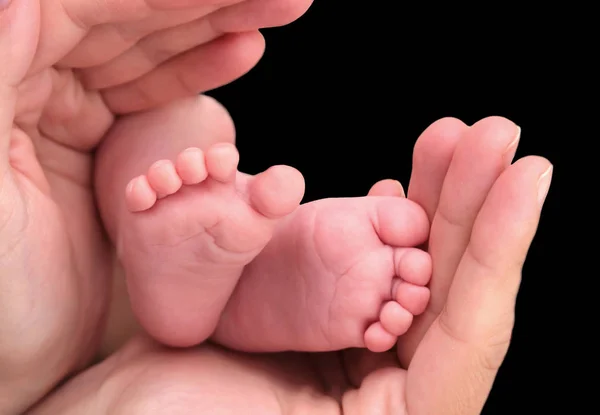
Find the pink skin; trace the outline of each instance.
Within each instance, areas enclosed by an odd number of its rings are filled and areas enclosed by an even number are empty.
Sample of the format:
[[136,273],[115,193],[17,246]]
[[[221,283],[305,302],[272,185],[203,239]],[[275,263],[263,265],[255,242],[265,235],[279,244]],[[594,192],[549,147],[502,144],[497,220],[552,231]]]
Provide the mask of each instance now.
[[294,350],[299,351],[325,351],[364,346],[374,352],[388,351],[409,328],[414,316],[423,312],[429,301],[429,290],[426,286],[431,275],[431,261],[427,253],[414,247],[426,240],[429,228],[425,212],[413,202],[399,197],[328,198],[305,204],[279,224],[271,242],[246,268],[224,312],[213,339],[221,344],[238,350],[259,352]]
[[[92,179],[94,150],[108,130],[119,123],[114,114],[148,109],[182,97],[197,97],[199,93],[231,82],[253,67],[264,51],[264,40],[257,29],[282,25],[298,18],[309,5],[309,1],[297,0],[221,1],[201,0],[102,1],[88,0],[46,1],[13,0],[1,2],[0,11],[0,179],[2,196],[0,200],[0,301],[3,319],[0,328],[0,413],[22,413],[36,400],[50,391],[65,377],[77,372],[92,360],[100,343],[111,296],[112,251],[98,217]],[[210,28],[216,37],[198,35],[197,31],[176,44],[165,38],[179,37],[190,26]],[[84,86],[88,71],[96,73],[94,80],[102,90]],[[142,69],[136,73],[123,72],[123,62],[127,67]],[[110,199],[122,194],[121,190],[107,194]],[[94,70],[100,67],[109,70],[101,74]],[[159,85],[149,95],[149,85]],[[129,59],[116,59],[123,54],[129,55]],[[141,49],[147,53],[132,54]]]
[[[254,177],[236,172],[239,156],[233,144],[233,126],[226,112],[213,99],[206,98],[185,100],[159,110],[138,114],[124,121],[107,136],[98,153],[96,181],[99,208],[108,232],[115,244],[126,274],[127,287],[134,313],[144,329],[161,342],[174,346],[190,346],[205,340],[214,329],[220,314],[244,267],[269,240],[277,220],[297,207],[303,195],[304,185],[302,176],[294,169],[284,166],[275,166]],[[201,116],[186,124],[188,133],[171,137],[168,133],[186,114],[192,110]],[[149,121],[157,127],[144,133],[144,127]]]
[[[277,225],[277,219],[293,211],[302,197],[303,183],[298,171],[278,165],[255,177],[236,172],[238,155],[233,144],[233,125],[221,107],[209,98],[174,104],[170,107],[129,117],[108,135],[98,154],[96,176],[99,207],[109,234],[115,242],[127,276],[127,285],[134,313],[146,331],[161,342],[175,346],[187,346],[198,343],[211,334],[243,269],[242,280],[234,296],[240,306],[229,305],[220,321],[214,338],[224,344],[259,351],[296,349],[316,351],[347,347],[366,347],[374,351],[388,350],[410,326],[413,316],[423,312],[429,298],[428,282],[432,267],[428,255],[414,248],[426,239],[429,227],[425,213],[416,204],[401,198],[365,198],[326,200],[307,204]],[[274,324],[285,329],[275,332],[255,310],[268,307],[278,316]],[[308,319],[295,320],[288,317],[305,306],[315,310]],[[304,282],[311,295],[307,305],[297,285]],[[191,110],[199,114],[192,122],[182,123],[181,116]],[[300,256],[288,247],[295,242],[311,255]],[[296,340],[290,343],[279,337],[287,329]],[[239,310],[252,319],[251,323],[240,321]],[[345,275],[358,255],[365,256]],[[144,131],[149,122],[155,127],[150,131]],[[275,239],[261,252],[274,233]],[[322,330],[330,325],[324,336]]]
[[[411,247],[425,241],[429,225],[423,211],[413,203],[403,199],[358,198],[322,200],[304,205],[277,229],[274,240],[244,271],[244,278],[219,324],[214,340],[237,349],[257,351],[301,350],[320,351],[351,347],[365,347],[374,352],[388,351],[409,328],[414,316],[424,311],[429,299],[430,257],[425,252]],[[302,183],[295,170],[281,165],[253,178],[236,172],[239,157],[234,145],[214,144],[205,154],[197,147],[181,152],[174,164],[166,159],[153,163],[146,174],[136,177],[127,185],[126,200],[128,208],[138,216],[122,232],[123,261],[127,271],[133,306],[145,328],[162,342],[178,346],[199,343],[209,335],[244,266],[249,263],[270,238],[272,227],[239,210],[235,203],[240,201],[244,211],[249,205],[266,218],[280,218],[297,208]],[[310,304],[303,304],[312,311],[306,319],[289,318],[288,310],[300,308],[306,299],[299,296],[298,282],[303,282]],[[167,227],[164,223],[173,212],[182,217]],[[298,250],[316,254],[298,256]],[[341,273],[356,258],[363,258]],[[273,322],[267,317],[274,314],[280,315]],[[202,278],[208,278],[208,285],[202,286]],[[185,195],[186,185],[194,194]],[[223,187],[231,189],[232,193],[223,193]],[[234,186],[236,175],[241,185]],[[222,299],[216,306],[214,296]],[[239,201],[239,193],[247,195]]]
[[[411,363],[400,367],[393,353],[373,354],[361,349],[344,350],[342,366],[339,353],[242,354],[208,344],[183,351],[173,351],[139,337],[108,358],[65,383],[28,414],[144,414],[169,412],[174,408],[187,413],[210,413],[215,412],[261,414],[305,413],[331,415],[350,413],[475,415],[480,413],[507,349],[514,320],[514,304],[520,281],[522,265],[539,221],[539,214],[553,173],[548,160],[528,156],[509,167],[497,165],[499,159],[506,163],[503,150],[514,138],[514,123],[492,118],[469,127],[453,119],[442,120],[423,133],[416,148],[409,197],[420,199],[431,218],[451,207],[456,211],[470,214],[459,230],[469,235],[468,245],[457,252],[454,244],[439,244],[433,260],[438,279],[430,304],[438,306],[441,312],[423,333],[421,324],[413,325],[400,344],[414,346]],[[451,242],[464,239],[456,237],[457,228],[448,222],[434,221],[438,238]],[[483,158],[476,163],[465,157],[453,157],[454,152],[473,151],[481,152]],[[396,197],[399,187],[387,181],[385,188],[394,192],[369,193]],[[465,187],[463,198],[457,199],[451,190],[456,186]],[[161,130],[162,123],[154,116],[155,124],[148,124],[148,131]],[[496,176],[491,184],[485,185],[492,170]],[[481,137],[477,140],[461,140],[476,133]],[[418,317],[422,321],[431,318],[431,312]],[[190,117],[184,126],[195,123],[196,117]]]
[[238,152],[232,143],[215,144],[204,153],[200,148],[189,148],[180,153],[175,163],[165,159],[152,164],[147,173],[132,180],[127,187],[125,199],[132,214],[120,231],[121,257],[126,270],[132,305],[142,324],[155,338],[169,345],[185,347],[199,343],[206,339],[214,329],[220,314],[244,268],[269,241],[276,221],[294,210],[300,202],[304,188],[303,178],[295,169],[285,166],[276,166],[254,177],[237,174]]

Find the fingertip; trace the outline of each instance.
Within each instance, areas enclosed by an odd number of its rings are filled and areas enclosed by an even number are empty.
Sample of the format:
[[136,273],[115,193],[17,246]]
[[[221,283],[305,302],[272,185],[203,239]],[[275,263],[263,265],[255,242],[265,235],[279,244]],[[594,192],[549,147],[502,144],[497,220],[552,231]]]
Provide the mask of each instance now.
[[476,142],[485,142],[485,146],[482,145],[478,146],[482,149],[495,151],[500,150],[502,155],[513,150],[516,151],[516,145],[519,141],[521,128],[511,120],[500,116],[492,116],[481,119],[470,127],[465,147],[473,147]]
[[415,144],[413,154],[413,165],[408,188],[408,198],[420,204],[426,211],[431,220],[437,209],[443,184],[457,146],[469,128],[461,121],[455,118],[443,118],[433,123],[420,135]]
[[446,153],[449,149],[453,149],[456,142],[460,139],[462,135],[469,127],[462,121],[456,118],[450,117],[446,117],[438,120],[429,125],[421,134],[415,143],[413,157],[420,161],[424,154],[429,154],[435,152],[442,152]]

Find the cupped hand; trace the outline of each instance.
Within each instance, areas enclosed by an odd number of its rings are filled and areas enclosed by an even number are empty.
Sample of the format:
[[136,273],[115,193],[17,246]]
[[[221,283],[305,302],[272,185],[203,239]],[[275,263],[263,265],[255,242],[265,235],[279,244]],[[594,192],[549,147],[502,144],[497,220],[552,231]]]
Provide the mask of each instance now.
[[264,42],[256,28],[288,23],[301,15],[310,4],[310,0],[134,0],[125,2],[112,0],[0,0],[0,314],[0,413],[19,413],[48,391],[68,374],[86,365],[95,353],[102,330],[110,290],[112,251],[98,221],[91,188],[92,152],[108,129],[115,123],[115,115],[146,109],[231,82],[254,66],[263,52]]
[[[432,220],[431,236],[428,245],[434,264],[434,273],[431,285],[432,298],[428,311],[413,322],[412,330],[399,339],[398,349],[389,353],[373,354],[359,349],[323,354],[303,354],[244,355],[206,344],[196,349],[176,352],[163,348],[147,338],[138,337],[100,364],[68,383],[36,408],[34,414],[72,413],[157,414],[169,410],[173,413],[203,413],[281,415],[289,413],[324,415],[379,413],[393,415],[475,415],[480,413],[509,345],[514,321],[514,307],[524,260],[535,233],[552,171],[549,161],[538,157],[526,157],[511,165],[521,132],[515,124],[503,118],[487,118],[469,128],[456,119],[444,119],[433,124],[421,135],[415,147],[413,169],[408,196],[423,205]],[[404,196],[402,188],[396,181],[382,181],[372,187],[370,194]],[[179,134],[185,123],[172,128]]]
[[515,302],[520,283],[523,264],[537,228],[543,203],[551,181],[552,167],[548,160],[533,156],[523,158],[511,165],[520,139],[520,128],[506,119],[491,116],[470,127],[455,119],[444,119],[435,123],[424,132],[416,143],[408,197],[422,205],[428,213],[432,224],[428,248],[432,258],[434,270],[430,285],[431,299],[427,312],[415,319],[409,332],[399,339],[397,352],[400,368],[376,370],[363,377],[361,389],[348,395],[346,403],[352,407],[360,404],[361,396],[374,396],[378,392],[383,399],[390,390],[401,391],[388,403],[392,409],[382,413],[423,415],[428,414],[467,415],[480,413],[486,401],[496,375],[509,347],[515,316]]

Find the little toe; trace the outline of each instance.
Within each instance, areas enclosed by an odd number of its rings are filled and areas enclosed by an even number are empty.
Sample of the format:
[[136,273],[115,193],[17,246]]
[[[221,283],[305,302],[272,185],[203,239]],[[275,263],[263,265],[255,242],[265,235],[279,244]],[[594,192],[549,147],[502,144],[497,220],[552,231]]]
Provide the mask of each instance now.
[[407,332],[411,325],[413,320],[413,314],[395,301],[388,301],[383,307],[380,314],[380,321],[383,328],[389,333],[397,337],[402,335]]
[[189,148],[180,153],[176,161],[176,170],[184,185],[192,185],[199,184],[207,178],[208,174],[205,162],[205,156],[203,151],[198,148]]
[[147,175],[148,182],[157,194],[158,198],[166,197],[177,192],[182,187],[182,181],[178,174],[174,165],[170,160],[161,160],[154,163],[149,169]]
[[127,208],[132,212],[140,212],[151,208],[156,203],[157,195],[148,182],[146,176],[142,175],[131,180],[127,186],[125,197]]
[[391,349],[395,344],[397,340],[397,336],[395,336],[383,328],[381,322],[377,322],[370,325],[365,332],[364,337],[364,341],[366,348],[373,352],[378,353],[387,351]]
[[274,166],[256,176],[252,179],[249,196],[251,204],[258,212],[267,217],[274,218],[285,216],[295,210],[300,203],[304,195],[305,184],[302,174],[297,170],[288,166]]
[[417,285],[424,286],[428,284],[432,274],[432,263],[430,255],[426,252],[417,248],[400,248],[395,251],[395,258],[396,274],[404,281]]
[[427,307],[431,296],[429,288],[427,287],[416,285],[402,281],[398,281],[394,286],[394,291],[392,294],[393,298],[405,309],[414,315],[419,315],[423,313]]
[[205,161],[208,174],[214,179],[221,182],[226,182],[233,181],[239,161],[239,153],[233,144],[227,143],[219,143],[210,147],[206,153]]

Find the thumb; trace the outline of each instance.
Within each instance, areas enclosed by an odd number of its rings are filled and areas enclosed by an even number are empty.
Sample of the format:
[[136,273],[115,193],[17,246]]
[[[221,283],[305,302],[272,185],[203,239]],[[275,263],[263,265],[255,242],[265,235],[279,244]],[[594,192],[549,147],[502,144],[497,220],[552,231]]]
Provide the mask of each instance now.
[[17,87],[26,75],[34,55],[37,44],[39,25],[39,0],[0,0],[0,179],[2,179],[8,168],[8,150],[12,133],[17,97]]
[[551,179],[551,166],[547,160],[537,157],[526,157],[511,166],[498,178],[487,197],[474,223],[469,244],[457,269],[444,310],[430,328],[419,347],[409,368],[407,383],[407,397],[408,413],[412,415],[440,414],[455,415],[479,415],[491,389],[498,370],[507,352],[514,323],[514,309],[517,292],[520,284],[522,266],[536,231],[543,201]]

